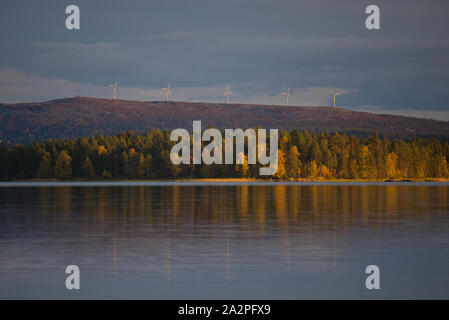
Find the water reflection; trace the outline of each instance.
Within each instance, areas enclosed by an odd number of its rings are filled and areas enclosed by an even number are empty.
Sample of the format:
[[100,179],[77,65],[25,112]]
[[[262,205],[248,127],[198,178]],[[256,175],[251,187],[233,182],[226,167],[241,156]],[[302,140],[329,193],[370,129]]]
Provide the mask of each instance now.
[[[323,286],[328,289],[324,297],[339,297],[343,293],[332,285],[345,278],[343,294],[362,295],[361,287],[352,286],[355,280],[350,280],[351,272],[375,258],[385,264],[395,266],[391,276],[405,270],[400,264],[421,254],[424,259],[432,258],[436,262],[424,265],[428,272],[423,274],[426,285],[437,285],[436,296],[449,296],[448,275],[441,270],[448,262],[448,186],[398,185],[282,185],[193,186],[173,185],[169,186],[131,186],[0,188],[0,238],[2,259],[0,263],[1,296],[27,296],[26,284],[17,287],[14,282],[29,281],[36,286],[36,295],[44,297],[67,293],[58,290],[40,291],[39,279],[57,283],[49,270],[56,270],[69,262],[81,265],[91,280],[89,293],[94,297],[114,294],[118,297],[152,297],[158,293],[170,298],[183,298],[195,286],[197,297],[224,297],[235,290],[248,299],[255,293],[267,298],[311,296],[323,297]],[[38,268],[44,277],[33,280],[19,272],[28,268]],[[399,286],[388,293],[393,296],[402,298]],[[414,252],[396,251],[396,248],[413,248]],[[100,284],[113,290],[97,289]],[[409,274],[416,276],[418,270],[412,269]]]

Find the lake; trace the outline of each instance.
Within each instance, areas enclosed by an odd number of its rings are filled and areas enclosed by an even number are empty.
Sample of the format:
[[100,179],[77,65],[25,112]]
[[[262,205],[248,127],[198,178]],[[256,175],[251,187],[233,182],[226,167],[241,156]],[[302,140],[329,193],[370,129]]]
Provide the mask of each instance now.
[[[141,182],[7,183],[0,183],[0,298],[61,298],[66,299],[93,298],[182,299],[246,299],[355,298],[368,299],[391,298],[449,298],[449,183],[273,183]],[[73,264],[80,268],[81,289],[70,291],[65,288],[65,267]],[[365,267],[376,264],[380,270],[380,290],[367,290]]]

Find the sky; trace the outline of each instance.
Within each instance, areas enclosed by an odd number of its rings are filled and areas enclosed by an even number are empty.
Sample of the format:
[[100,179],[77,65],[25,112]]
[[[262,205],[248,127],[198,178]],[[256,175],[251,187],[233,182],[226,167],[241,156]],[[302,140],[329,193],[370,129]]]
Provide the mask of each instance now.
[[[172,86],[171,99],[179,101],[225,102],[224,89],[228,82],[233,92],[231,103],[283,104],[286,98],[279,93],[291,87],[290,107],[299,106],[331,105],[331,90],[339,91],[341,95],[336,98],[337,106],[355,110],[416,116],[449,121],[449,0],[370,0],[272,0],[141,0],[94,0],[44,0],[40,1],[4,0],[0,4],[0,102],[44,101],[73,96],[112,97],[112,90],[108,86],[118,80],[118,98],[150,101],[163,99],[163,88],[170,82]],[[380,30],[367,30],[365,26],[365,7],[375,3],[380,9]],[[80,8],[80,30],[67,31],[65,7],[73,3]]]

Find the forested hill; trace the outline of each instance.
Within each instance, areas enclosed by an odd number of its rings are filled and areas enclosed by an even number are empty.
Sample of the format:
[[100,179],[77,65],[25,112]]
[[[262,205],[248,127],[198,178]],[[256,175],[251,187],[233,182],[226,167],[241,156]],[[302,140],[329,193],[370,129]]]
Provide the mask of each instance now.
[[147,102],[76,97],[37,103],[0,104],[0,140],[4,143],[22,143],[52,139],[102,135],[106,136],[129,130],[136,132],[144,132],[154,128],[168,130],[176,128],[185,128],[191,130],[193,120],[201,120],[203,128],[214,127],[221,129],[228,128],[240,128],[244,129],[252,127],[273,128],[292,130],[302,130],[331,132],[336,131],[362,136],[370,135],[376,129],[390,137],[410,137],[414,136],[433,137],[449,136],[449,122],[390,115],[382,115],[352,111],[340,108],[320,107],[293,107],[260,105],[174,102]]

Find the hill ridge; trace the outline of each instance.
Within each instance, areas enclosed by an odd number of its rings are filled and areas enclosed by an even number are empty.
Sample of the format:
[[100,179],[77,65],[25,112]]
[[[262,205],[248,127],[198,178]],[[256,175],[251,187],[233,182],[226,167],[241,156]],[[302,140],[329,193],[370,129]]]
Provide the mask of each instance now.
[[405,116],[373,113],[323,106],[287,106],[255,104],[191,102],[173,101],[166,102],[156,101],[116,100],[104,98],[80,97],[69,97],[42,102],[10,103],[0,103],[0,139],[5,143],[24,143],[61,138],[75,138],[83,136],[110,135],[129,130],[144,132],[155,128],[171,130],[177,128],[191,129],[193,120],[201,120],[203,128],[212,126],[220,129],[231,128],[247,128],[260,126],[267,129],[274,128],[289,130],[302,130],[331,132],[336,131],[362,136],[370,134],[376,129],[390,137],[408,137],[417,136],[442,138],[449,136],[449,122]]

